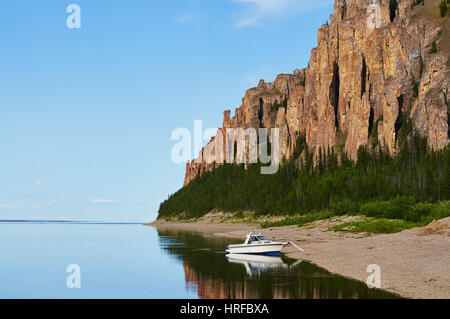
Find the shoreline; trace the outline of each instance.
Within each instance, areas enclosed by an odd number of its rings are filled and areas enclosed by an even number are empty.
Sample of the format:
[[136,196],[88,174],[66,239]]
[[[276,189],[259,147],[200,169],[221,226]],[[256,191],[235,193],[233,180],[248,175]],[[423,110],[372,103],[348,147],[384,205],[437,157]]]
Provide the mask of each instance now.
[[405,298],[424,299],[450,299],[450,257],[448,253],[450,245],[450,217],[438,221],[435,225],[412,229],[392,234],[370,235],[360,233],[338,232],[328,231],[328,228],[343,220],[334,219],[316,222],[304,227],[291,226],[275,227],[263,229],[257,224],[208,222],[171,222],[159,220],[144,225],[165,229],[174,229],[197,232],[218,236],[244,240],[246,235],[252,230],[261,232],[272,240],[290,240],[306,251],[302,252],[291,246],[283,248],[282,253],[290,258],[308,261],[335,274],[365,283],[370,273],[366,271],[368,266],[374,264],[379,265],[381,269],[381,289],[398,295]]

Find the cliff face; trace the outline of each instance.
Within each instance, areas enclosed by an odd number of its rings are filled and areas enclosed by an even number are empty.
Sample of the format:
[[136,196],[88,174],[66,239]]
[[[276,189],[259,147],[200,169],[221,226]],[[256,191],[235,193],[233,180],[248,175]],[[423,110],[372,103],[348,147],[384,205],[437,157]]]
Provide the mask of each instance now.
[[[235,110],[235,115],[230,119],[231,111],[225,111],[223,125],[216,138],[223,138],[223,146],[228,128],[279,128],[280,147],[281,155],[287,158],[291,157],[298,134],[304,134],[310,147],[334,147],[355,159],[359,146],[369,143],[370,136],[376,135],[381,146],[385,147],[392,153],[396,153],[398,132],[408,116],[415,129],[422,135],[427,137],[429,145],[436,149],[444,147],[449,141],[449,120],[447,94],[449,86],[449,69],[447,65],[447,52],[429,53],[433,42],[440,43],[442,30],[425,19],[419,20],[410,18],[412,0],[400,0],[396,9],[392,11],[389,0],[335,0],[334,15],[330,15],[329,22],[318,30],[318,46],[312,50],[309,66],[292,74],[280,74],[273,83],[260,82],[258,86],[247,91],[240,107]],[[198,175],[216,166],[206,159],[207,154],[215,154],[213,138],[196,159],[186,165],[185,186]],[[242,146],[236,157],[248,156],[248,143],[245,139],[233,135],[232,140]],[[372,10],[368,10],[370,3],[378,3],[379,23],[368,23]],[[225,154],[225,145],[221,149]]]

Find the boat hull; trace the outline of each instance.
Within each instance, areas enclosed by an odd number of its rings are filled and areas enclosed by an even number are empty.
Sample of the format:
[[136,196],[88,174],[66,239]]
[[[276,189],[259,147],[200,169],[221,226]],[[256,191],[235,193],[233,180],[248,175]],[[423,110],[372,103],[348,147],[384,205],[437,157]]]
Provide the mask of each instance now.
[[285,244],[281,243],[280,244],[258,245],[241,245],[231,246],[227,247],[227,252],[233,254],[247,254],[262,255],[277,256]]

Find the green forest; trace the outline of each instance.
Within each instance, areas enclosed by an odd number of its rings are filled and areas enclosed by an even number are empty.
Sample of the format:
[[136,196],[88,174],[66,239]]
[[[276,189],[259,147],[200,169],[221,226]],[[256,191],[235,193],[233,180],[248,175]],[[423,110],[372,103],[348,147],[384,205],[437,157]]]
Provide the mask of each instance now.
[[430,149],[425,139],[416,134],[401,133],[399,137],[399,153],[392,156],[376,142],[368,146],[361,146],[358,151],[357,162],[351,161],[346,154],[341,151],[339,155],[332,149],[320,149],[316,165],[313,161],[313,149],[309,148],[304,136],[298,136],[294,154],[288,161],[284,161],[275,175],[260,175],[260,164],[251,164],[245,169],[244,165],[226,164],[202,175],[161,203],[159,211],[159,218],[166,218],[182,214],[187,218],[200,217],[214,209],[232,212],[253,211],[255,215],[312,216],[316,214],[325,217],[332,215],[357,214],[416,222],[441,218],[450,215],[450,184],[450,146],[438,151]]

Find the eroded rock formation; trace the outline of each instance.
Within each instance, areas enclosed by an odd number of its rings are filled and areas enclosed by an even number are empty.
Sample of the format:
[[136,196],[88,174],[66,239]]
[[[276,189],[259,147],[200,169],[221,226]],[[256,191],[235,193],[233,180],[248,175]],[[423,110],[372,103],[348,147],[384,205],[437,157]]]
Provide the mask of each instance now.
[[[232,119],[230,111],[225,111],[223,125],[218,134],[200,153],[196,159],[186,165],[185,186],[197,176],[219,164],[206,161],[204,157],[214,155],[225,156],[227,128],[280,128],[281,155],[287,158],[292,154],[298,134],[305,134],[308,145],[317,151],[319,147],[333,147],[347,153],[352,159],[356,159],[358,147],[369,143],[370,136],[375,134],[380,144],[394,154],[397,150],[398,131],[408,117],[415,129],[428,140],[429,145],[438,150],[449,143],[449,120],[447,94],[449,90],[449,71],[446,52],[429,53],[433,41],[440,42],[441,28],[425,20],[411,20],[410,15],[412,0],[399,0],[397,9],[390,6],[390,0],[335,0],[334,15],[330,15],[329,22],[318,30],[318,46],[312,50],[309,66],[292,74],[280,74],[272,84],[261,80],[258,86],[247,91],[240,107],[236,109]],[[246,157],[248,152],[248,139],[232,136],[237,151],[236,158]],[[218,155],[215,146],[216,138],[223,140]],[[372,4],[378,4],[378,12],[368,8]],[[373,21],[374,14],[378,14],[379,20]]]

